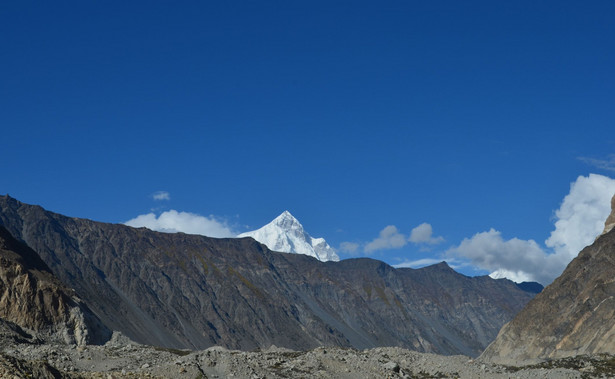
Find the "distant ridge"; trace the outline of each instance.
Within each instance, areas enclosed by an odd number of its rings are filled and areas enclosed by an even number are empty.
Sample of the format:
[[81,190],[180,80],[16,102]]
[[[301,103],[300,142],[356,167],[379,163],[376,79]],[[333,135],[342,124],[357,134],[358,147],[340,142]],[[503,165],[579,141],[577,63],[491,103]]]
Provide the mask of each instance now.
[[323,238],[313,238],[306,232],[300,222],[288,211],[285,211],[268,224],[257,230],[243,233],[237,236],[240,238],[245,237],[251,237],[264,244],[270,249],[275,251],[308,255],[316,258],[321,261],[338,261],[340,260],[334,249],[330,247]]

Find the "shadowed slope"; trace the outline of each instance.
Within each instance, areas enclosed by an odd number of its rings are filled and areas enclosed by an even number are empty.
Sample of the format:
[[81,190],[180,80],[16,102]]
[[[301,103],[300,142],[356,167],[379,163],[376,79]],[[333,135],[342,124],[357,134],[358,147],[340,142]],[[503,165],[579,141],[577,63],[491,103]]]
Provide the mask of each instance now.
[[321,262],[309,256],[272,252],[251,238],[218,239],[180,233],[168,234],[62,216],[6,197],[0,197],[0,223],[33,248],[60,278],[77,292],[110,328],[121,331],[138,342],[180,348],[203,348],[215,345],[246,350],[274,345],[297,349],[307,349],[322,345],[364,348],[379,346],[401,346],[428,352],[476,355],[494,338],[497,332],[533,295],[523,291],[509,280],[494,280],[487,277],[471,278],[456,273],[444,263],[423,269],[395,269],[381,262],[369,259],[354,259],[337,262]]

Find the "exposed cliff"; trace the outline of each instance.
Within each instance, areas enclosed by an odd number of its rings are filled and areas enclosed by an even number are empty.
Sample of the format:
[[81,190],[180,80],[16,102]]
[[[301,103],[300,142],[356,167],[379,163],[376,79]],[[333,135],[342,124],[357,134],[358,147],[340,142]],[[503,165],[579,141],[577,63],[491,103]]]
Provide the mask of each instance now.
[[47,266],[34,251],[22,243],[15,240],[4,227],[0,226],[0,318],[4,321],[5,331],[25,338],[31,338],[23,329],[35,332],[37,336],[45,340],[79,345],[103,343],[112,335],[76,296],[73,291],[65,287],[51,272]]

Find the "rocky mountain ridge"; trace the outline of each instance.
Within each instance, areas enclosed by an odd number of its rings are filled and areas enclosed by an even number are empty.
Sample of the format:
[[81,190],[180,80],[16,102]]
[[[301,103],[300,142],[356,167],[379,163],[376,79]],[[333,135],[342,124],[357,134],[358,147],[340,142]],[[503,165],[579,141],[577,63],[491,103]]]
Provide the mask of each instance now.
[[217,239],[194,235],[163,233],[63,216],[3,195],[0,199],[0,223],[13,235],[33,248],[56,276],[76,292],[109,329],[120,331],[137,342],[172,348],[201,349],[216,345],[234,349],[249,350],[275,345],[300,350],[323,346],[366,348],[381,346],[399,346],[426,352],[477,356],[494,337],[498,331],[533,295],[520,289],[513,282],[482,277],[470,278],[457,273],[444,263],[420,269],[396,269],[382,262],[366,258],[324,263],[305,255],[273,252],[251,238]]
[[612,211],[605,224],[605,232],[590,246],[584,248],[559,277],[539,294],[509,323],[502,328],[496,339],[485,351],[481,357],[496,363],[512,364],[575,356],[583,354],[615,353],[615,232],[612,228],[612,223],[615,218],[615,195],[612,201]]
[[313,238],[306,232],[300,222],[288,211],[285,211],[269,223],[261,228],[248,232],[242,233],[237,237],[251,237],[267,246],[270,250],[280,252],[302,254],[314,257],[321,261],[339,261],[340,259],[335,250],[328,245],[324,238]]

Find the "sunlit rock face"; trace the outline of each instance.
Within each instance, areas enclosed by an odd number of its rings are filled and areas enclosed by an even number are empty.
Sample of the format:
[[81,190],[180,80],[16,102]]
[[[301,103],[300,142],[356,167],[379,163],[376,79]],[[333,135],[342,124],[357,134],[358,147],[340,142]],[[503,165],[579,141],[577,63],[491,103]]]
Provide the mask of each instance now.
[[73,291],[62,284],[51,272],[48,267],[33,250],[24,244],[16,241],[4,227],[0,226],[0,320],[14,324],[21,328],[34,333],[36,337],[46,341],[80,345],[105,343],[110,337],[112,333],[89,310]]
[[[551,358],[559,358],[584,354],[610,353],[615,355],[615,231],[613,227],[615,217],[612,211],[605,224],[605,231],[592,245],[584,248],[559,277],[539,294],[509,323],[503,327],[495,341],[485,351],[481,357],[496,363],[515,364]],[[611,204],[615,207],[615,196]]]

